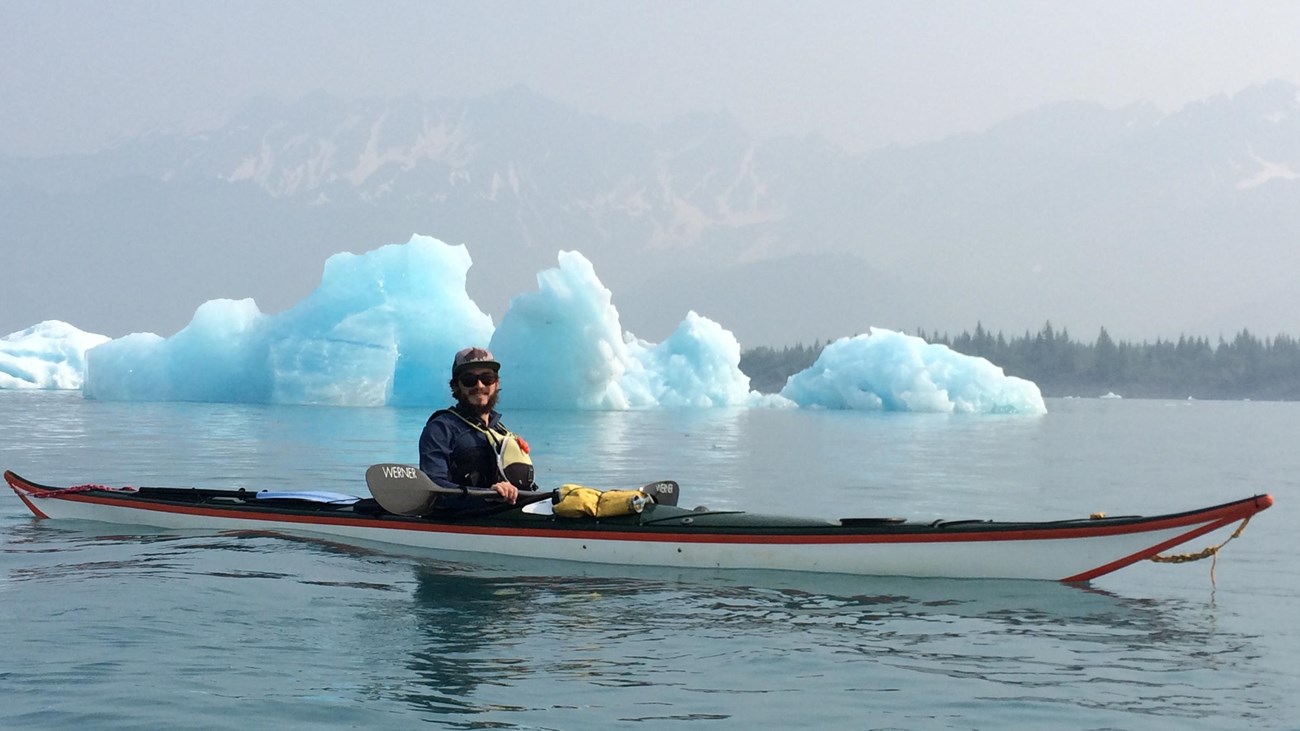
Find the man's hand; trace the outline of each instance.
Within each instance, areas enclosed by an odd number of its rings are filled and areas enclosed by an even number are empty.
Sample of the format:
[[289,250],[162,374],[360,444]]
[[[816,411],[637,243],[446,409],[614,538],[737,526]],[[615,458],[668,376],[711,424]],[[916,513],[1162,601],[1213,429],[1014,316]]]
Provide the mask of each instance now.
[[491,486],[491,489],[501,496],[504,501],[510,504],[515,504],[518,494],[518,489],[512,484],[506,481],[501,481]]

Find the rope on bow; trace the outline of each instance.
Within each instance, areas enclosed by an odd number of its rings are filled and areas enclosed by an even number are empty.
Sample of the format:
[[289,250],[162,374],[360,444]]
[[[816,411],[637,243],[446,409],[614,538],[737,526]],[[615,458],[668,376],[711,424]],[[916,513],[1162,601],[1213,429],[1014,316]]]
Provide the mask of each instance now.
[[1231,541],[1241,535],[1253,516],[1249,516],[1244,519],[1233,533],[1220,544],[1208,547],[1197,552],[1166,555],[1155,555],[1150,557],[1151,561],[1159,563],[1169,563],[1173,564],[1193,562],[1207,558],[1212,558],[1210,574],[1213,586],[1215,582],[1215,570],[1219,551]]
[[94,491],[118,491],[135,492],[136,488],[127,486],[125,487],[110,487],[102,485],[92,484],[83,484],[60,489],[36,491],[26,493],[30,496],[40,498],[52,497],[64,494]]

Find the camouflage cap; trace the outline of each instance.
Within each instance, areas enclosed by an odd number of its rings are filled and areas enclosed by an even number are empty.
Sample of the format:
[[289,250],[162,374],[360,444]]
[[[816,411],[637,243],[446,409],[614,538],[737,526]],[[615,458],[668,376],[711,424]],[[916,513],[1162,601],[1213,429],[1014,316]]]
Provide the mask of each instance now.
[[473,367],[486,367],[498,372],[501,364],[495,360],[491,352],[483,348],[476,347],[464,348],[456,354],[453,362],[452,377],[457,376],[461,371]]

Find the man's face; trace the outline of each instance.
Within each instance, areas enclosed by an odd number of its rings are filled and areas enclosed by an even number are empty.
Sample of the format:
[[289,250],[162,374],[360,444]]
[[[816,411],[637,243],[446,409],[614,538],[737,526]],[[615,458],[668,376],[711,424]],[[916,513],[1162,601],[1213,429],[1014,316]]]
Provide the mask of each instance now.
[[458,400],[470,407],[480,410],[487,410],[493,407],[499,387],[497,373],[489,368],[464,370],[456,377],[456,387]]

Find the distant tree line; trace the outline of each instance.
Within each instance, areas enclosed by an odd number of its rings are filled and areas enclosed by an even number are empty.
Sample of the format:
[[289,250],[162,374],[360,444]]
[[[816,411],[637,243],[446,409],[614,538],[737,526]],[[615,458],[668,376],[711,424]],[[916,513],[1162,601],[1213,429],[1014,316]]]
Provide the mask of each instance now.
[[750,379],[750,387],[763,393],[775,393],[780,391],[784,386],[788,377],[811,366],[819,355],[824,346],[819,340],[808,346],[800,344],[779,349],[763,346],[743,351],[741,357],[739,367]]
[[[1112,392],[1126,397],[1285,400],[1300,400],[1300,339],[1286,335],[1262,339],[1244,329],[1230,340],[1180,336],[1177,340],[1156,339],[1155,343],[1114,341],[1103,327],[1092,344],[1073,340],[1066,329],[1057,330],[1048,321],[1040,331],[1007,338],[1001,331],[995,334],[978,324],[973,332],[965,331],[958,335],[917,332],[927,342],[946,345],[960,353],[982,357],[1003,368],[1005,373],[1035,381],[1046,396],[1094,396]],[[756,348],[742,353],[741,368],[751,379],[751,387],[764,392],[779,391],[788,376],[813,364],[822,347],[819,343],[809,347],[798,345],[782,349]]]

